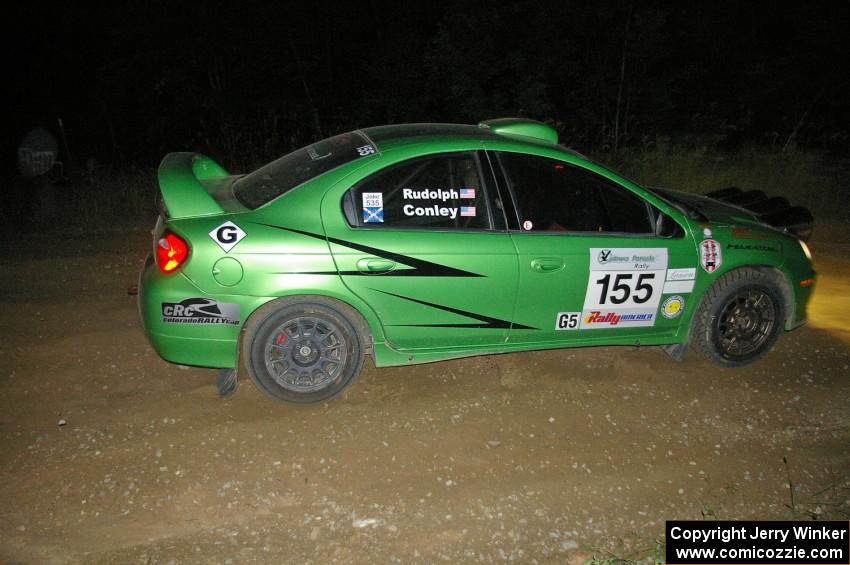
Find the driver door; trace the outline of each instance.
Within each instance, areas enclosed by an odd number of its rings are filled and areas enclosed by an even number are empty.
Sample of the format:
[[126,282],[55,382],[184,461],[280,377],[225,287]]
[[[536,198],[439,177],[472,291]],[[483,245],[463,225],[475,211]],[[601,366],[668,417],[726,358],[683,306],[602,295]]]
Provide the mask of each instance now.
[[[629,343],[639,340],[641,336],[675,334],[684,318],[685,309],[691,306],[690,293],[693,289],[698,261],[695,243],[676,222],[667,222],[673,227],[664,235],[656,235],[657,209],[628,189],[592,171],[554,159],[516,153],[498,153],[495,160],[503,182],[511,193],[516,207],[518,230],[511,230],[511,238],[517,250],[519,269],[519,287],[514,322],[525,329],[512,330],[508,340],[513,343],[556,344],[567,342],[594,342]],[[673,273],[678,281],[667,281]]]

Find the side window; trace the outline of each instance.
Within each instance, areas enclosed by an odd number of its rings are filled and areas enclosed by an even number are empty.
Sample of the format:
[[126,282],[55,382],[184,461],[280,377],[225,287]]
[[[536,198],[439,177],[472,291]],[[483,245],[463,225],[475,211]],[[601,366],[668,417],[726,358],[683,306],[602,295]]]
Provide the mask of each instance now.
[[559,161],[541,157],[503,152],[499,156],[508,184],[514,195],[521,228],[526,231],[560,231],[625,233],[650,235],[654,233],[654,225],[651,219],[648,205],[638,197],[604,178],[592,173]]
[[358,227],[385,228],[484,229],[491,227],[478,161],[474,153],[439,155],[405,162],[381,171],[357,184],[347,192],[343,202],[344,211],[349,224]]

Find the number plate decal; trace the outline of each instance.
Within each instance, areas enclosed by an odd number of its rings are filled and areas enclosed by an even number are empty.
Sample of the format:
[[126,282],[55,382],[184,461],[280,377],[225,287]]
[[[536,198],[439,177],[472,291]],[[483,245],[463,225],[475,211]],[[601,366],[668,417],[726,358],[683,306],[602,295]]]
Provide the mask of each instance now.
[[580,325],[581,329],[647,327],[654,326],[667,271],[668,256],[666,248],[590,248],[589,277]]

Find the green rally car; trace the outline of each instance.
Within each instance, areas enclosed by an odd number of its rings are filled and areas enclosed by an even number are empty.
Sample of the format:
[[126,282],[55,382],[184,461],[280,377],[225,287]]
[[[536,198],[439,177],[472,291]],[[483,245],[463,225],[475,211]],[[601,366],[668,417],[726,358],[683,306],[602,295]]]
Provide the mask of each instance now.
[[772,347],[781,332],[802,325],[815,278],[808,249],[802,239],[766,224],[745,208],[702,196],[641,187],[557,144],[557,133],[545,124],[523,119],[498,119],[471,125],[415,124],[374,127],[331,137],[289,154],[249,174],[233,176],[209,158],[195,153],[171,153],[160,163],[159,178],[163,207],[153,234],[153,252],[140,275],[139,308],[143,328],[159,355],[174,363],[219,368],[222,392],[235,386],[235,368],[242,362],[259,389],[278,399],[295,402],[324,401],[337,395],[354,381],[368,353],[378,367],[435,361],[472,355],[591,345],[659,345],[679,360],[689,345],[720,366],[739,366],[758,359]]

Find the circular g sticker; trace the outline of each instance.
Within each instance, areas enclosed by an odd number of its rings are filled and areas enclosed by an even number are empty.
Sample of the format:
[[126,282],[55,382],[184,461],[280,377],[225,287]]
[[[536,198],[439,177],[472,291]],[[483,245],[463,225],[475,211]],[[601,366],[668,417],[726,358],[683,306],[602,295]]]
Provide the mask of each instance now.
[[664,318],[669,319],[673,319],[679,316],[683,312],[685,301],[681,296],[675,295],[666,299],[661,306],[661,311]]

